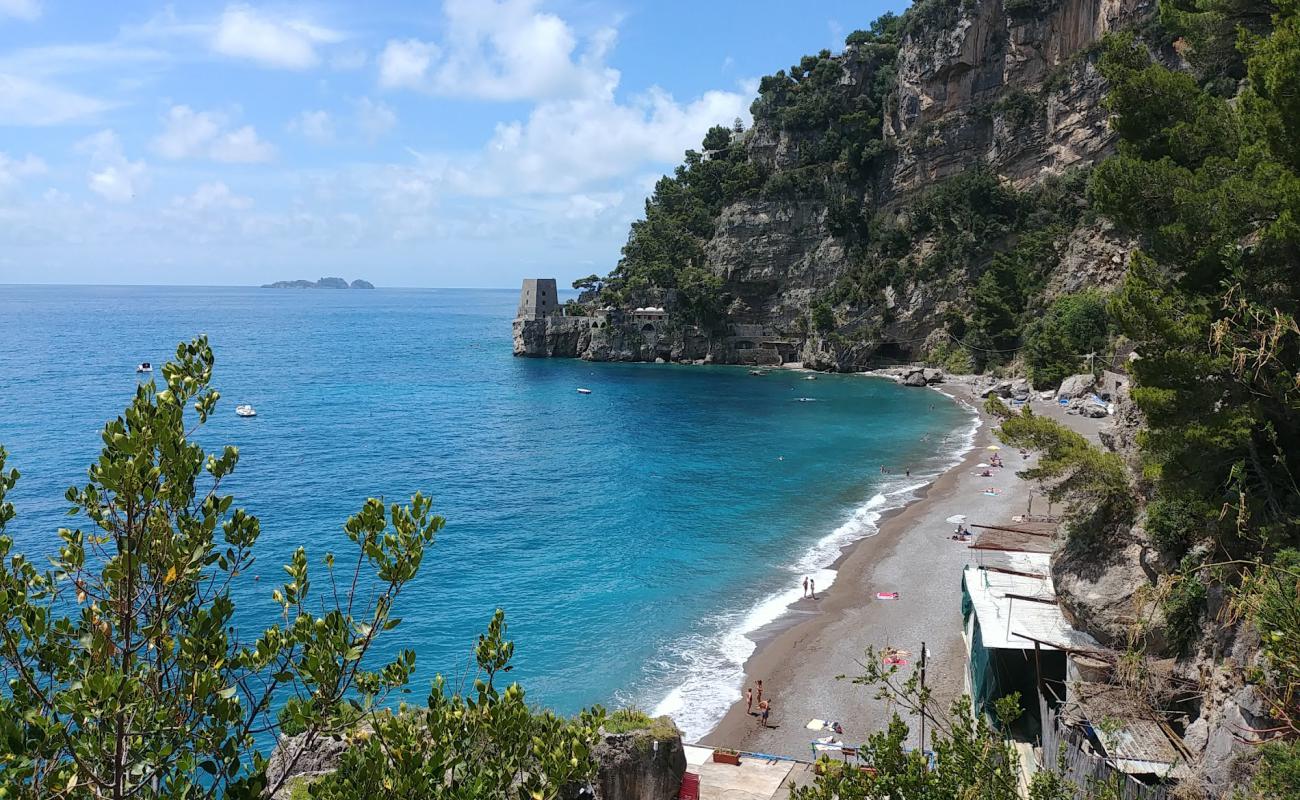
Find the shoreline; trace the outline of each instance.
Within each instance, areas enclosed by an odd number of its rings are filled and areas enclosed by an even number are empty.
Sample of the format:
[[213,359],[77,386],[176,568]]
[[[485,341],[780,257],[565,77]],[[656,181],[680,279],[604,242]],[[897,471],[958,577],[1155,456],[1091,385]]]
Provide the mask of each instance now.
[[[941,521],[955,513],[969,513],[981,507],[980,520],[1007,517],[1019,510],[1029,491],[1011,466],[996,471],[994,478],[976,478],[972,471],[992,439],[988,416],[978,407],[972,384],[963,381],[932,388],[971,412],[976,422],[967,434],[969,443],[948,466],[911,492],[907,502],[882,512],[874,533],[848,544],[830,567],[836,575],[829,592],[793,603],[782,617],[750,634],[756,647],[743,666],[742,699],[733,704],[707,734],[699,738],[700,744],[741,748],[804,758],[811,754],[810,740],[826,735],[803,727],[809,719],[829,719],[843,723],[847,741],[857,743],[888,723],[887,707],[874,716],[874,691],[838,677],[862,673],[859,662],[866,647],[891,645],[917,651],[923,640],[929,653],[935,700],[943,706],[960,695],[965,683],[958,668],[963,662],[958,588],[961,570],[969,559],[968,545],[948,539],[952,526]],[[743,687],[764,679],[764,697],[772,701],[773,728],[760,728],[744,708]],[[898,601],[876,600],[875,591],[901,591]],[[996,483],[997,496],[983,495],[983,488]],[[864,372],[865,377],[889,377]]]
[[[977,436],[984,425],[978,410],[951,390],[968,382],[958,377],[946,391],[936,386],[926,387],[952,402],[964,414],[961,423],[935,430],[931,453],[917,463],[918,468],[909,476],[902,469],[881,475],[871,493],[849,509],[849,516],[787,562],[784,569],[790,573],[789,587],[766,595],[735,612],[731,628],[720,633],[719,653],[704,659],[705,669],[650,700],[646,705],[652,716],[669,715],[691,740],[700,740],[714,730],[741,696],[747,666],[762,649],[786,631],[816,617],[820,601],[836,590],[842,567],[863,543],[880,537],[885,523],[926,497],[934,483],[963,462],[974,449]],[[815,578],[818,601],[799,597],[798,576]],[[861,372],[846,377],[886,379],[902,389],[899,381],[883,373]]]

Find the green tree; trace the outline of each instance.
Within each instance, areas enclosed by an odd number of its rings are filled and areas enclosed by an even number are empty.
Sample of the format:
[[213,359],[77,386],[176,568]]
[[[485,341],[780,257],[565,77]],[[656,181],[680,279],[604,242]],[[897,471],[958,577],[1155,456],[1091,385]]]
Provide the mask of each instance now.
[[[862,663],[867,673],[853,679],[855,684],[876,687],[878,697],[889,699],[912,716],[924,715],[931,734],[932,759],[919,749],[908,749],[910,727],[895,713],[884,730],[871,735],[859,749],[859,756],[870,768],[864,769],[824,756],[818,760],[820,774],[811,786],[795,788],[791,793],[792,800],[865,800],[977,798],[984,800],[1019,800],[1020,761],[1014,746],[983,716],[972,713],[969,696],[956,699],[946,713],[934,707],[930,689],[921,687],[916,673],[902,679],[897,667],[881,667],[880,655],[869,648]],[[1101,800],[1109,795],[1102,791],[1077,794],[1074,787],[1047,770],[1038,770],[1030,785],[1030,800]],[[1004,726],[1011,726],[1022,713],[1018,693],[997,700],[996,713]]]
[[590,275],[573,281],[572,286],[575,290],[586,291],[599,291],[603,283],[602,279],[595,273]]
[[1109,327],[1106,300],[1098,291],[1086,291],[1058,298],[1046,313],[1029,326],[1025,338],[1025,362],[1028,375],[1036,389],[1044,389],[1056,386],[1065,378],[1078,372],[1084,367],[1084,355],[1102,353],[1109,341]]
[[86,527],[59,530],[59,548],[47,562],[20,554],[4,530],[16,511],[3,497],[18,481],[18,471],[3,472],[5,453],[0,451],[0,669],[6,688],[0,695],[0,795],[15,798],[255,798],[278,787],[265,785],[265,758],[253,748],[256,736],[282,730],[311,738],[335,734],[409,678],[415,658],[411,650],[374,669],[363,665],[377,638],[400,622],[391,613],[402,588],[416,575],[424,550],[444,523],[418,493],[407,506],[386,506],[371,498],[343,529],[355,552],[337,571],[333,554],[324,555],[325,591],[314,591],[306,554],[300,547],[285,567],[286,581],[271,592],[282,616],[255,636],[242,635],[235,623],[234,588],[250,580],[260,523],[219,490],[240,458],[234,447],[208,455],[191,437],[215,410],[220,395],[209,387],[214,355],[204,337],[178,347],[175,360],[162,368],[165,388],[143,383],[123,415],[106,424],[102,450],[85,485],[68,489],[69,516],[80,516]]
[[715,125],[707,131],[702,142],[702,146],[705,151],[718,151],[723,150],[730,146],[732,139],[732,130],[724,126]]
[[441,675],[434,682],[425,708],[373,715],[360,742],[346,751],[337,770],[311,784],[309,796],[326,800],[402,800],[406,798],[453,800],[464,798],[551,800],[594,779],[598,765],[592,753],[606,715],[600,707],[580,713],[574,720],[561,719],[549,711],[535,712],[526,703],[524,690],[515,682],[502,689],[500,679],[509,669],[515,645],[506,639],[504,612],[498,610],[475,650],[476,673],[470,694],[450,693]]
[[1249,87],[1231,104],[1198,88],[1194,81],[1150,62],[1145,50],[1123,36],[1109,42],[1101,66],[1113,88],[1108,101],[1121,134],[1120,153],[1097,168],[1091,192],[1101,210],[1142,235],[1143,242],[1114,305],[1118,323],[1141,357],[1133,364],[1134,398],[1148,419],[1142,453],[1159,492],[1168,496],[1189,494],[1224,512],[1217,543],[1233,555],[1246,555],[1297,541],[1300,499],[1295,476],[1300,466],[1300,389],[1293,378],[1300,370],[1300,229],[1298,225],[1300,112],[1293,87],[1300,84],[1300,59],[1296,56],[1300,9],[1294,1],[1281,4],[1272,34],[1261,40],[1242,39],[1248,46]]

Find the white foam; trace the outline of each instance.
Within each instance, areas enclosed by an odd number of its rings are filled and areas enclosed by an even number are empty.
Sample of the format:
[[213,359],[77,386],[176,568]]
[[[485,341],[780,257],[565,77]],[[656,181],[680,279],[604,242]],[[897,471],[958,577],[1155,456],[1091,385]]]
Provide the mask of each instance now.
[[[686,673],[684,678],[653,706],[653,715],[671,715],[689,742],[697,740],[717,725],[730,706],[740,699],[745,663],[757,648],[753,634],[783,617],[802,596],[801,581],[796,577],[788,583],[792,587],[764,597],[747,609],[722,613],[705,621],[703,627],[713,632],[687,635],[673,644],[667,656],[671,663],[660,664],[667,670]],[[847,546],[879,533],[879,521],[885,512],[903,507],[916,498],[916,493],[965,458],[972,448],[981,423],[980,415],[968,403],[941,392],[971,412],[972,426],[963,433],[943,438],[945,442],[955,439],[952,456],[936,473],[896,479],[855,509],[832,532],[818,540],[785,569],[791,576],[811,576],[819,593],[833,586],[837,572],[832,566]]]

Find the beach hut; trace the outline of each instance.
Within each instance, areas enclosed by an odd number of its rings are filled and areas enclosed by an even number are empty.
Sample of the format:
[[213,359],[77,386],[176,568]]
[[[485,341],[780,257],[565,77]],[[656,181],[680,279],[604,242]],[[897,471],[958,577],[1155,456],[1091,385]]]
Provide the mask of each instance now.
[[[1006,554],[1003,566],[966,566],[962,580],[963,635],[967,651],[966,686],[975,713],[992,715],[994,701],[1013,692],[1020,692],[1022,698],[1035,698],[1039,679],[1061,686],[1066,680],[1066,650],[1100,650],[1100,645],[1091,637],[1072,628],[1058,606],[1050,574],[1048,553],[1015,552]],[[1031,702],[1024,722],[1030,726],[1039,722]]]

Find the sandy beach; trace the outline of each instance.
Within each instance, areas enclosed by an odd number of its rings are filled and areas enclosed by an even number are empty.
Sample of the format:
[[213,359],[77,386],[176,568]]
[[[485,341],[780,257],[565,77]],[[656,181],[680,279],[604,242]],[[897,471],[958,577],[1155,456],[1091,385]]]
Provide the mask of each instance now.
[[[837,564],[838,575],[829,592],[794,606],[795,620],[758,634],[758,648],[745,665],[745,687],[760,679],[773,708],[767,729],[747,713],[743,698],[700,743],[807,759],[812,755],[811,740],[827,735],[804,727],[812,718],[839,721],[845,730],[842,740],[855,745],[885,727],[895,710],[893,704],[875,699],[876,688],[852,684],[851,678],[863,674],[864,649],[891,646],[912,652],[905,673],[911,673],[923,641],[928,649],[927,682],[942,709],[964,692],[964,649],[961,633],[961,572],[967,563],[980,563],[981,553],[950,537],[956,527],[945,519],[963,513],[972,524],[1010,524],[1012,517],[1026,512],[1033,487],[1015,475],[1027,462],[1013,448],[1001,449],[1005,468],[991,470],[992,477],[981,477],[976,466],[988,457],[992,425],[969,384],[952,383],[943,387],[946,393],[981,410],[982,423],[971,450],[960,463],[938,477],[917,500],[882,521],[879,533],[853,545]],[[1065,415],[1050,402],[1033,402],[1035,412],[1058,419],[1094,439],[1102,421]],[[1046,499],[1034,494],[1033,512],[1046,512]],[[877,600],[876,592],[899,592],[897,600]],[[911,719],[912,734],[915,745],[915,719]]]

